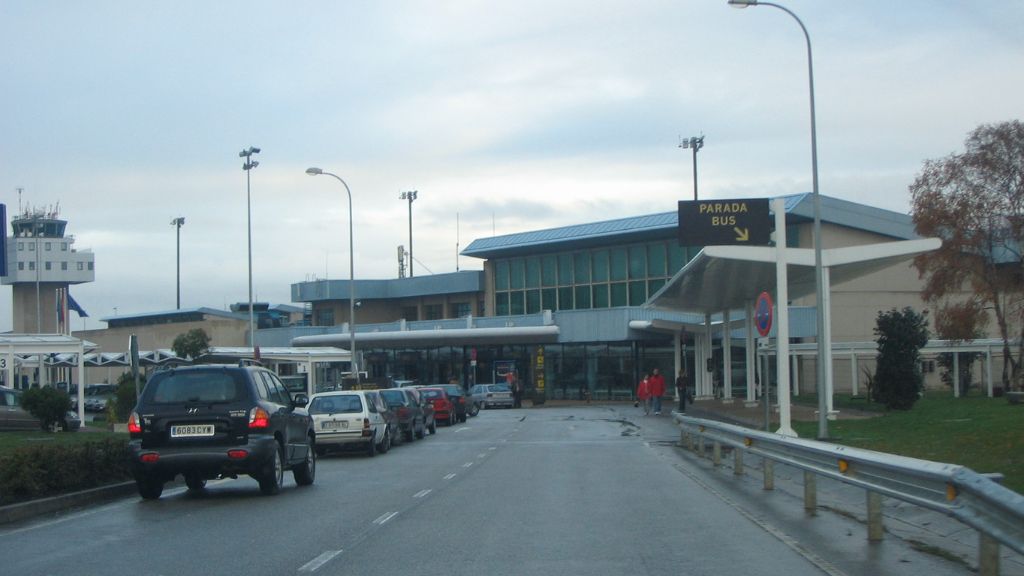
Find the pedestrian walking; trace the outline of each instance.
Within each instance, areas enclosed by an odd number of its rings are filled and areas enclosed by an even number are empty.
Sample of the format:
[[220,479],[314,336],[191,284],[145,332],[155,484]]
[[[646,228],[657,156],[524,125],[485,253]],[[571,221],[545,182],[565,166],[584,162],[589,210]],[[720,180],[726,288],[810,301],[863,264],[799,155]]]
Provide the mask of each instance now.
[[660,415],[661,411],[661,402],[666,390],[664,377],[660,373],[658,368],[654,368],[649,379],[649,393],[651,397],[653,411],[656,415]]
[[679,403],[679,412],[685,412],[685,408],[687,399],[687,375],[685,369],[680,369],[675,382],[676,391]]
[[650,411],[650,397],[649,376],[645,373],[643,378],[637,388],[637,395],[638,401],[642,404],[645,415],[648,415]]

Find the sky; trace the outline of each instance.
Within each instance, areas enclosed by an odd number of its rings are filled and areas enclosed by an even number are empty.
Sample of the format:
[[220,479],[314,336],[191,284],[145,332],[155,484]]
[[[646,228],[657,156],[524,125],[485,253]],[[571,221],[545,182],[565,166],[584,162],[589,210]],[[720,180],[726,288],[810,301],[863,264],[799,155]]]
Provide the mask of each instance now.
[[[352,193],[355,275],[357,279],[398,278],[397,246],[409,247],[409,205],[400,192],[417,190],[412,207],[414,272],[416,276],[482,268],[482,261],[457,254],[476,238],[669,211],[693,196],[693,156],[678,146],[681,138],[706,136],[697,158],[700,198],[754,198],[808,192],[812,189],[807,44],[795,19],[771,5],[734,9],[723,0],[524,0],[506,4],[479,0],[246,2],[180,0],[173,2],[0,0],[0,198],[11,218],[21,208],[59,208],[78,249],[95,252],[96,281],[70,288],[89,318],[71,320],[74,330],[102,328],[104,318],[176,308],[176,216],[187,219],[181,233],[181,307],[221,307],[248,300],[248,207],[251,213],[254,300],[289,305],[291,284],[318,279],[347,279],[349,268],[348,199],[341,183],[327,176],[307,176],[306,167],[315,166],[344,178]],[[803,21],[812,41],[820,193],[906,214],[910,206],[908,188],[926,161],[959,152],[971,129],[1024,116],[1024,2],[928,0],[780,1]],[[251,146],[261,148],[248,191],[239,151]],[[0,331],[11,330],[11,286],[0,288]]]

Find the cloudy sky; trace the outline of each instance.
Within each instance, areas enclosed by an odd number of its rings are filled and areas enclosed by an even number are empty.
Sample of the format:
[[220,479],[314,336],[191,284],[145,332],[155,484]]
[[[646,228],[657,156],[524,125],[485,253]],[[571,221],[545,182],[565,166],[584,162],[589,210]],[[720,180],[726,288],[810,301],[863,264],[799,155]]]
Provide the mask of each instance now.
[[[469,0],[284,2],[179,0],[174,2],[0,0],[0,200],[13,216],[20,206],[59,207],[78,248],[96,253],[96,282],[71,288],[91,318],[71,321],[74,329],[102,327],[101,317],[175,309],[175,216],[187,218],[181,231],[182,307],[223,307],[247,299],[246,180],[238,152],[252,145],[263,149],[252,175],[253,285],[257,300],[289,304],[291,284],[314,278],[348,278],[348,206],[340,182],[303,174],[310,165],[336,172],[352,187],[356,278],[397,278],[397,245],[408,245],[408,207],[399,192],[418,190],[413,208],[415,275],[481,268],[480,260],[456,256],[474,238],[676,209],[676,200],[692,198],[692,156],[678,147],[679,137],[706,135],[698,166],[701,198],[765,197],[811,190],[806,44],[796,22],[775,7],[729,8],[724,0],[523,0],[503,3]],[[813,43],[821,193],[905,213],[910,205],[907,189],[925,160],[953,154],[976,125],[1024,117],[1024,1],[784,0],[808,28]],[[11,288],[0,287],[0,331],[11,329]]]

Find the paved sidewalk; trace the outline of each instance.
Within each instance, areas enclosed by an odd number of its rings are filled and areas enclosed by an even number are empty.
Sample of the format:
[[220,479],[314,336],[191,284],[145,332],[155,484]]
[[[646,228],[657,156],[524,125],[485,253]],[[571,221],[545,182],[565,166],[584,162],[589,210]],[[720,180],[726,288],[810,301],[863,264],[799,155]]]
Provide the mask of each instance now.
[[[918,549],[949,558],[954,558],[968,570],[977,571],[979,536],[977,531],[948,516],[890,498],[882,500],[886,538],[897,537]],[[827,510],[855,519],[866,526],[865,490],[836,481],[820,478],[817,485],[819,510]],[[686,415],[696,417],[727,422],[760,430],[764,428],[764,408],[760,406],[748,407],[741,401],[725,403],[719,400],[708,400],[686,405]],[[658,437],[667,437],[674,432],[678,439],[678,429],[670,412],[678,409],[678,405],[664,405],[661,416],[644,416],[639,410],[629,405],[622,408],[623,413],[638,411],[634,421]],[[803,499],[803,471],[776,463],[775,470],[775,489],[785,491],[798,499]],[[1001,546],[1001,574],[1009,576],[1024,576],[1024,556]],[[793,405],[793,420],[816,421],[816,410],[812,407]],[[749,458],[745,460],[746,476],[759,482],[761,475],[761,459]],[[872,414],[848,411],[839,414],[839,418],[870,418]],[[722,457],[722,473],[731,475],[732,459]],[[778,415],[774,412],[771,416],[776,428]],[[687,457],[700,458],[697,454],[686,451]]]

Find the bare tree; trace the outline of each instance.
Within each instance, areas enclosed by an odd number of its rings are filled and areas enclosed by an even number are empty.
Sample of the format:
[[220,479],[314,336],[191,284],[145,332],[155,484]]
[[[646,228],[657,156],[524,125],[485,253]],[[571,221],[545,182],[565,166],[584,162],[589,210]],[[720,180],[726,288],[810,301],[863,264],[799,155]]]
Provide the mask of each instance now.
[[[911,186],[913,220],[920,235],[941,237],[944,243],[939,250],[917,257],[915,264],[926,283],[922,293],[925,300],[936,306],[935,317],[956,314],[962,333],[987,323],[987,313],[991,311],[1003,342],[1003,388],[1021,387],[1021,362],[1024,351],[1024,262],[1020,256],[1024,235],[1024,123],[1014,120],[998,124],[978,126],[965,140],[965,151],[941,159],[925,161],[923,169]],[[1016,344],[1015,355],[1010,346],[1014,340]],[[962,291],[969,291],[965,300]]]

